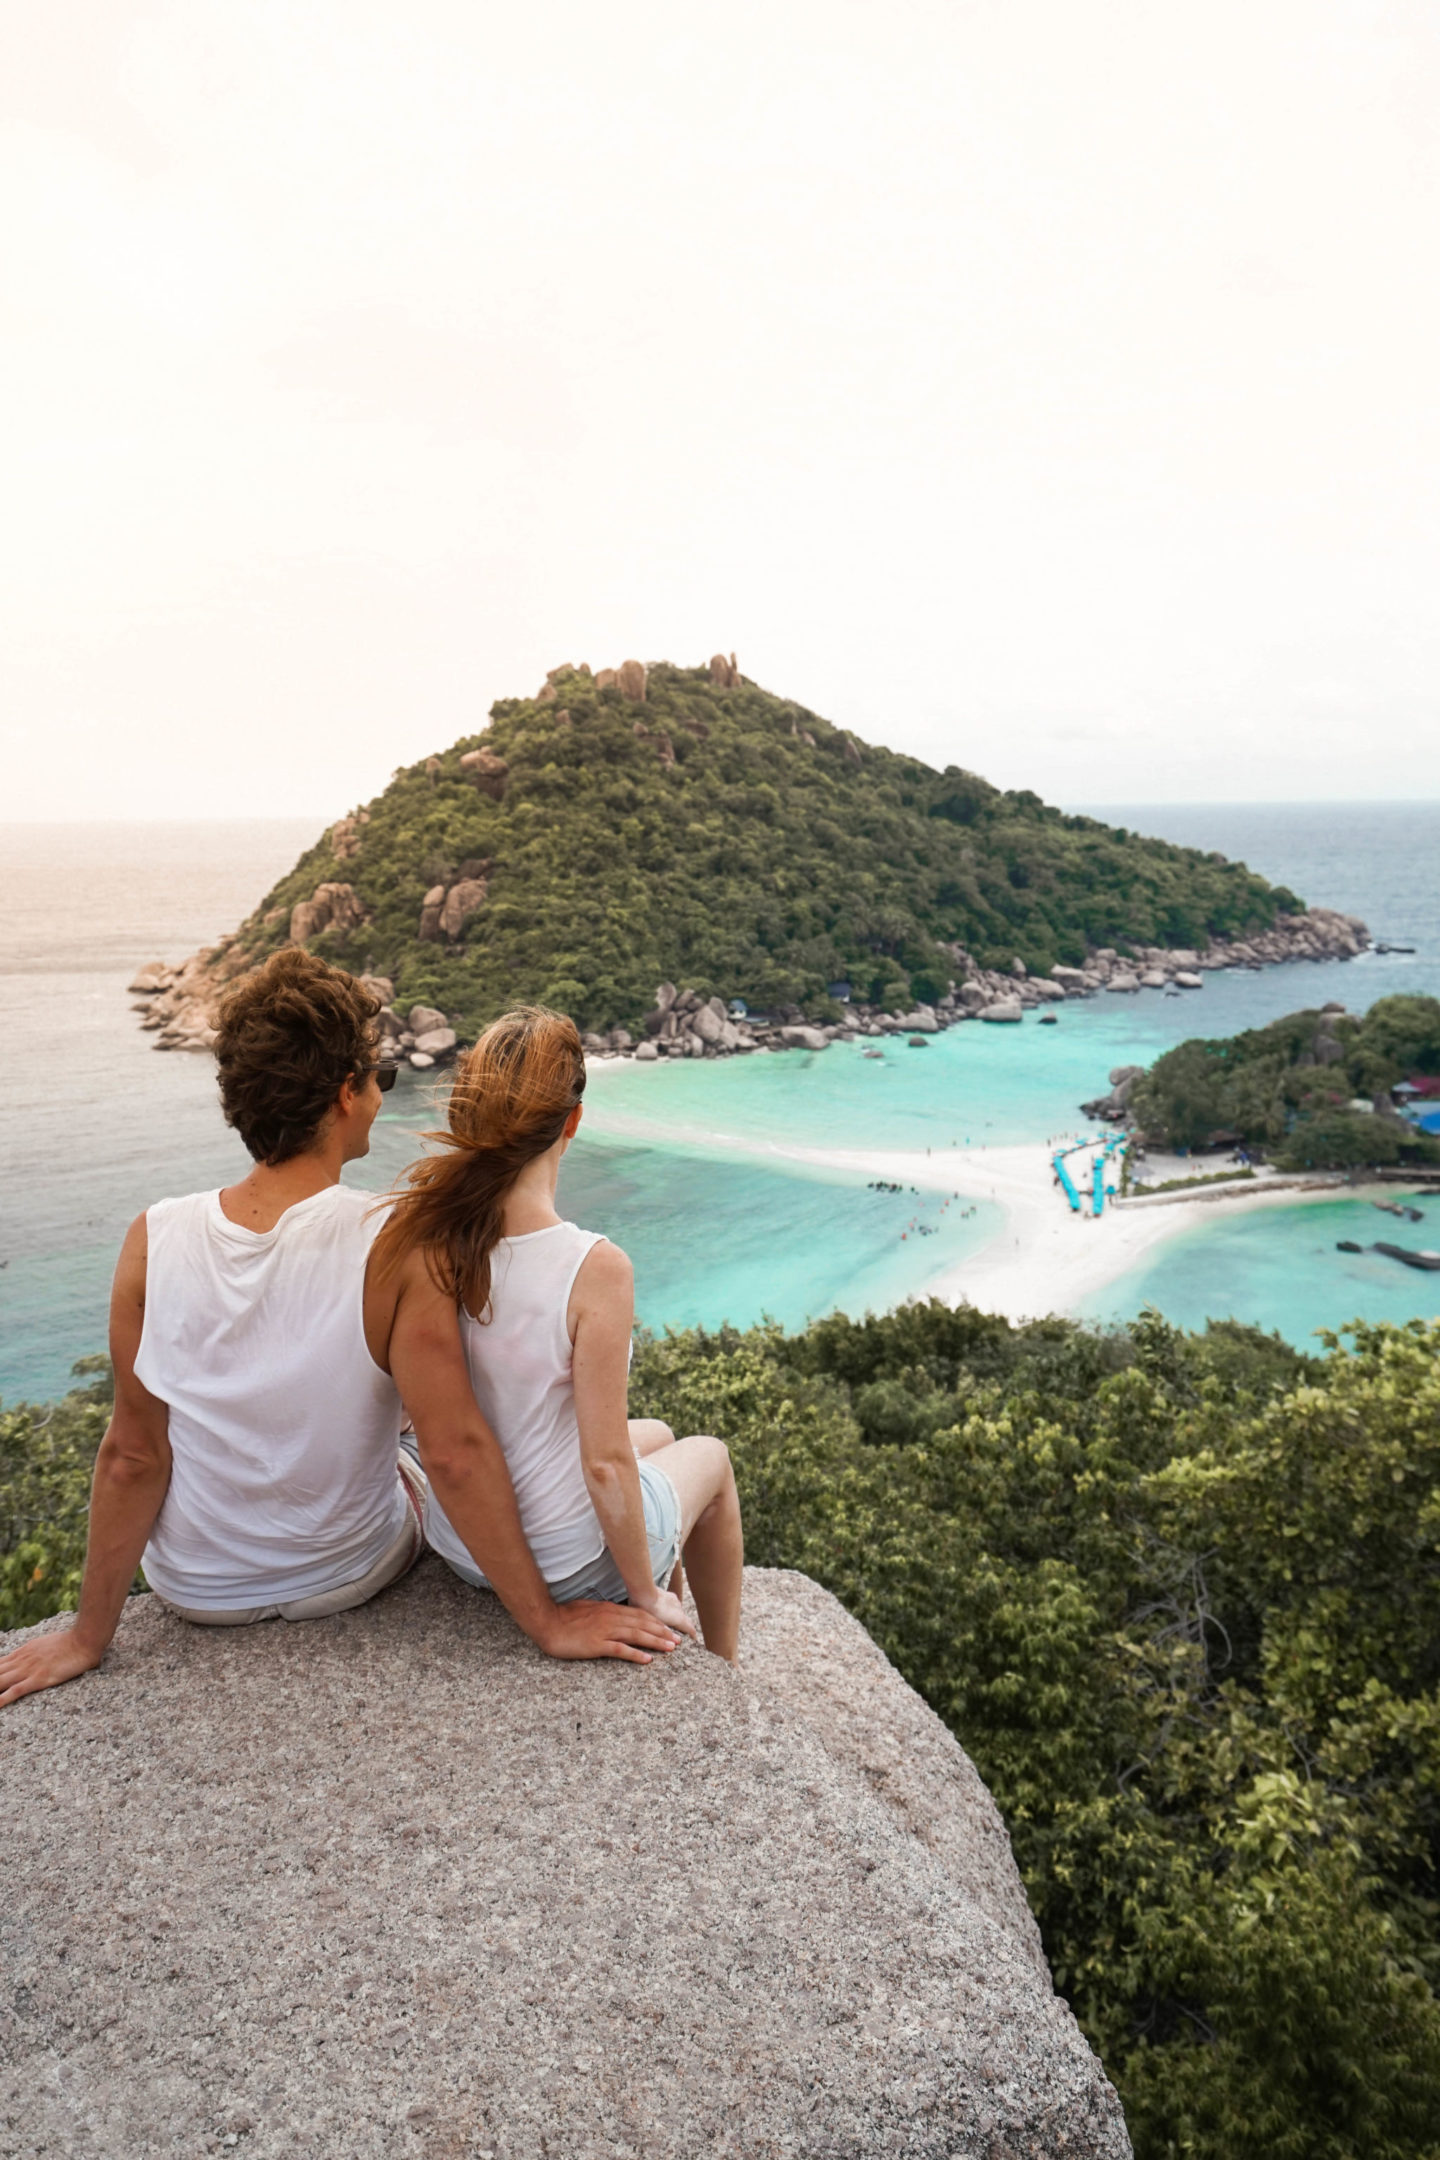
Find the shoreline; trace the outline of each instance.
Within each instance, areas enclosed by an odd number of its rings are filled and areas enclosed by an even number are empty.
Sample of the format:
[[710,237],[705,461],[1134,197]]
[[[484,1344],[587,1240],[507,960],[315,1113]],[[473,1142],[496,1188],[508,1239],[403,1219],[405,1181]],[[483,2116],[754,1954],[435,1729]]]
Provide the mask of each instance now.
[[[1360,1198],[1389,1189],[1377,1179],[1351,1183],[1341,1172],[1257,1179],[1172,1194],[1135,1196],[1109,1205],[1099,1219],[1072,1212],[1055,1186],[1049,1148],[1037,1142],[932,1152],[877,1148],[843,1149],[745,1140],[732,1134],[710,1133],[705,1143],[723,1154],[876,1178],[989,1203],[1001,1210],[1001,1225],[974,1253],[927,1275],[910,1295],[970,1305],[1013,1321],[1076,1314],[1076,1309],[1162,1245],[1195,1225],[1202,1211],[1220,1206],[1235,1214],[1278,1206],[1302,1206],[1342,1194]],[[701,1145],[700,1137],[657,1130],[654,1137],[686,1150]]]

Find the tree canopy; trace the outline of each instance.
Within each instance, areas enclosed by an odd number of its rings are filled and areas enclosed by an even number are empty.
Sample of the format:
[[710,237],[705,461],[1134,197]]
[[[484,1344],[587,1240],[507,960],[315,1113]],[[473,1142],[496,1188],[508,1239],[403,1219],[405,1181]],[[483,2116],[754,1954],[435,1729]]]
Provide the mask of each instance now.
[[1184,1148],[1204,1147],[1217,1132],[1238,1136],[1288,1168],[1342,1168],[1440,1159],[1440,1145],[1393,1114],[1388,1097],[1396,1083],[1409,1077],[1440,1075],[1440,1000],[1428,996],[1400,995],[1380,1000],[1360,1019],[1339,1011],[1302,1011],[1229,1038],[1188,1040],[1161,1055],[1136,1085],[1128,1105],[1139,1128],[1149,1137]]

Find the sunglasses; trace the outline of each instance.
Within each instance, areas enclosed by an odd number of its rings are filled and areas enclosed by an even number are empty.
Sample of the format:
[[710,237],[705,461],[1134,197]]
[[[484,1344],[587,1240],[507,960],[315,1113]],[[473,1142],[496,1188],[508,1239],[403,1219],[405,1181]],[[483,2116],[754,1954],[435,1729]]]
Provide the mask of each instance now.
[[386,1063],[373,1067],[373,1076],[382,1094],[391,1091],[395,1084],[399,1068],[396,1063]]

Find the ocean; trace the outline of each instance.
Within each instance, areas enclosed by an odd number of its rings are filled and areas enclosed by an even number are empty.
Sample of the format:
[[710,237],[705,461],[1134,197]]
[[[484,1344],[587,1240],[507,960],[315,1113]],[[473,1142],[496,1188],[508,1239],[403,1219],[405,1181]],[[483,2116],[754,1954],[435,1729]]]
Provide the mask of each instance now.
[[[1221,1035],[1336,996],[1356,1011],[1396,990],[1440,992],[1440,804],[1358,806],[1151,806],[1097,810],[1114,823],[1236,856],[1314,901],[1363,915],[1379,940],[1415,946],[1413,954],[1216,976],[1183,1000],[1152,993],[1063,1006],[1056,1028],[957,1028],[918,1052],[892,1046],[879,1061],[847,1048],[727,1061],[605,1066],[591,1081],[585,1126],[565,1165],[562,1206],[623,1244],[635,1262],[639,1317],[651,1327],[774,1319],[789,1328],[829,1310],[882,1309],[906,1298],[995,1233],[994,1212],[946,1205],[944,1195],[876,1194],[862,1174],[811,1173],[763,1156],[769,1146],[944,1148],[1031,1141],[1082,1128],[1078,1105],[1103,1089],[1112,1065],[1145,1062],[1187,1034]],[[0,826],[0,1023],[13,1048],[0,1137],[0,1401],[63,1392],[74,1359],[104,1345],[108,1280],[125,1224],[153,1198],[235,1179],[247,1158],[220,1118],[208,1059],[153,1051],[124,994],[137,965],[181,956],[236,923],[315,835],[317,820],[175,825]],[[1271,1210],[1197,1225],[1096,1301],[1092,1318],[1123,1318],[1148,1300],[1187,1326],[1231,1312],[1297,1339],[1356,1316],[1402,1318],[1435,1310],[1431,1281],[1365,1255],[1354,1265],[1338,1254],[1328,1208]],[[431,1116],[429,1086],[405,1074],[355,1181],[382,1189],[411,1157]]]

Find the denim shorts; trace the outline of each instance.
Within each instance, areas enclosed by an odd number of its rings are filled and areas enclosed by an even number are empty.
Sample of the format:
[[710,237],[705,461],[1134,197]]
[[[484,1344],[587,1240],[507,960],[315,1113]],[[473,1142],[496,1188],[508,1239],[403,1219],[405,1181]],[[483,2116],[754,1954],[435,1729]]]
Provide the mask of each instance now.
[[[653,1577],[658,1587],[665,1587],[679,1556],[682,1529],[678,1493],[668,1475],[644,1458],[637,1462]],[[622,1576],[606,1547],[597,1556],[575,1572],[546,1585],[555,1604],[590,1598],[626,1603],[627,1594]],[[442,1556],[453,1572],[476,1587],[490,1587],[476,1568],[447,1553]]]
[[[643,1457],[638,1464],[652,1572],[657,1587],[665,1587],[679,1557],[681,1526],[678,1492],[667,1474]],[[572,1574],[547,1585],[555,1603],[592,1599],[626,1602],[627,1594],[622,1576],[606,1547],[596,1558]]]

